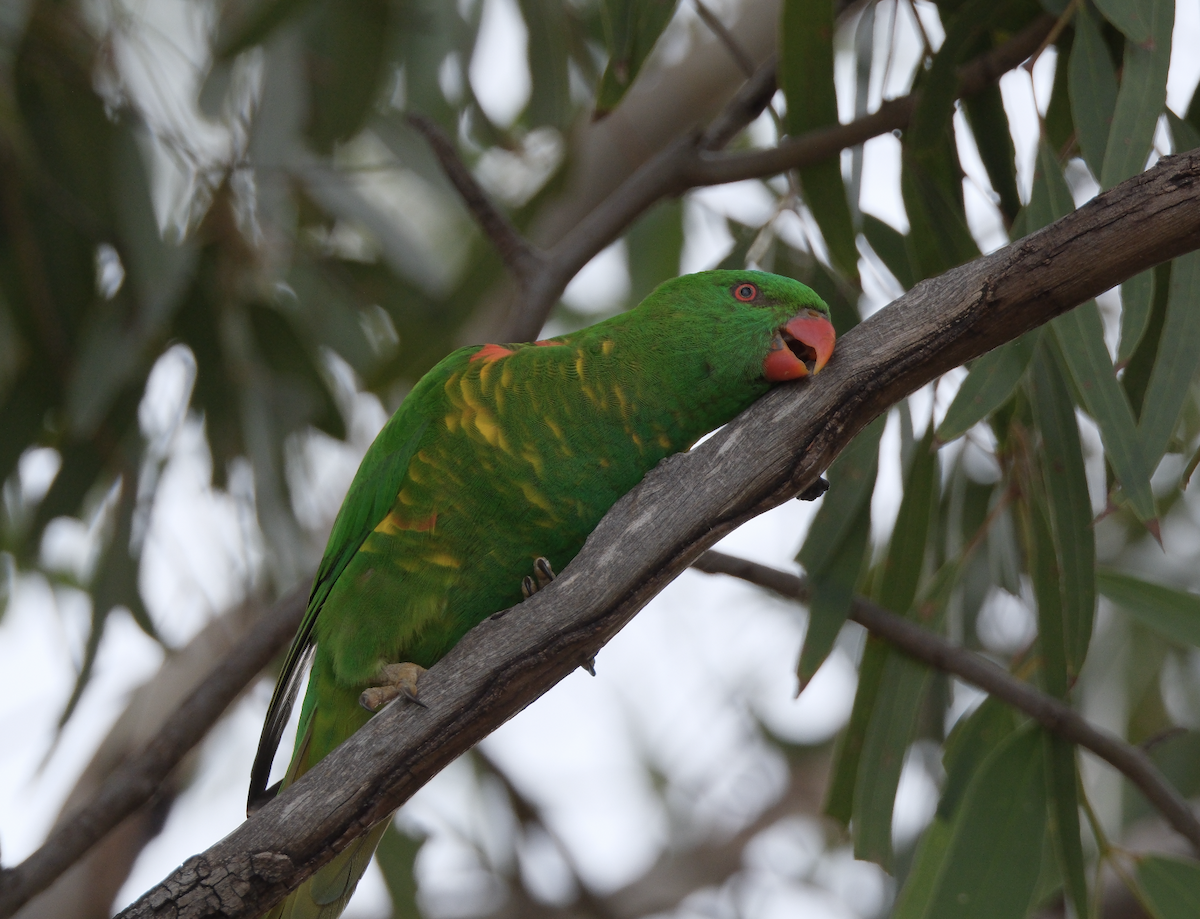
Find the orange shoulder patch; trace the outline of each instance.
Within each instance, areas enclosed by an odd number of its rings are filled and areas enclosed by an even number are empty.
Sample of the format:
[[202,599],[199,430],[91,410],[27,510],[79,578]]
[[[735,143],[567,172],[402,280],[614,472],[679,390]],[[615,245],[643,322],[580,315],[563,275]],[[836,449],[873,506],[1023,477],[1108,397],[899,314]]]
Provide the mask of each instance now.
[[511,349],[499,344],[485,344],[473,355],[469,358],[469,362],[481,360],[491,362],[508,356],[514,353]]

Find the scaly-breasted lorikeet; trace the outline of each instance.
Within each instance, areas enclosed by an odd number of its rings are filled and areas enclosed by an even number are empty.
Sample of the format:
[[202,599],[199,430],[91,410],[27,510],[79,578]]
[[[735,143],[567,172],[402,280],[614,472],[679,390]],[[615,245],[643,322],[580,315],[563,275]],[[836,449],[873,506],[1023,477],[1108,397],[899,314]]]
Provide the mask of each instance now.
[[[289,650],[269,708],[251,778],[250,809],[272,798],[267,778],[307,660],[313,660],[292,760],[281,786],[291,783],[366,722],[381,705],[401,694],[415,699],[416,677],[442,657],[473,625],[519,601],[569,563],[608,509],[664,457],[687,449],[701,436],[730,420],[778,382],[817,373],[830,357],[835,337],[827,306],[812,290],[793,280],[757,271],[716,270],[664,282],[635,309],[580,331],[532,344],[489,344],[457,349],[420,380],[368,450],[334,524],[301,627]],[[332,919],[341,913],[385,828],[386,821],[352,844],[271,912],[270,916]]]

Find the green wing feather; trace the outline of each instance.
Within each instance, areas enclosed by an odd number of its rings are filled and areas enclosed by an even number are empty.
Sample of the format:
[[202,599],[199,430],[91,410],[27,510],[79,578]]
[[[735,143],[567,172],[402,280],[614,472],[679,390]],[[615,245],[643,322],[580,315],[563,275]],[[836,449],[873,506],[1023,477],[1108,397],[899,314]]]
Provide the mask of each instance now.
[[419,394],[415,389],[408,401],[412,407],[396,414],[369,450],[335,521],[327,549],[317,573],[304,618],[288,652],[269,707],[252,771],[247,806],[249,814],[275,797],[266,787],[274,757],[297,695],[307,659],[313,648],[313,629],[331,589],[346,566],[375,526],[386,516],[407,473],[411,459],[428,427],[428,415],[421,410]]

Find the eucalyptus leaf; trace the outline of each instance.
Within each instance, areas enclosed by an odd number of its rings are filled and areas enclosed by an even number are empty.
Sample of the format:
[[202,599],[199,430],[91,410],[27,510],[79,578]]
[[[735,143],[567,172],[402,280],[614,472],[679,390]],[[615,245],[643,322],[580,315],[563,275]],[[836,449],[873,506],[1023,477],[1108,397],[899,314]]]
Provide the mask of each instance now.
[[[779,83],[787,100],[786,125],[788,133],[794,138],[814,129],[836,125],[838,118],[833,59],[833,4],[824,0],[784,0],[780,30]],[[835,157],[825,162],[799,170],[804,196],[828,246],[833,262],[843,275],[858,283],[857,251],[853,221],[841,172],[839,159]]]
[[944,443],[957,439],[1007,401],[1023,376],[1034,352],[1039,331],[1034,330],[983,355],[974,361],[968,374],[961,385],[936,432],[938,442]]
[[1095,544],[1092,508],[1086,480],[1086,472],[1074,407],[1054,349],[1047,343],[1037,350],[1032,373],[1033,391],[1031,402],[1042,440],[1040,460],[1053,539],[1053,550],[1059,562],[1055,589],[1059,590],[1065,671],[1072,680],[1078,676],[1086,656],[1092,630],[1096,602],[1095,569]]
[[605,38],[609,54],[609,59],[596,92],[595,117],[600,118],[615,109],[635,79],[657,40],[672,18],[678,0],[602,0],[601,7]]
[[1157,355],[1146,392],[1138,425],[1138,436],[1142,444],[1147,476],[1152,475],[1167,447],[1189,396],[1190,386],[1200,370],[1200,252],[1191,252],[1176,258],[1172,265],[1166,315]]
[[[1121,84],[1118,92],[1102,170],[1099,177],[1102,188],[1108,189],[1143,170],[1152,147],[1154,133],[1166,99],[1166,82],[1170,63],[1172,34],[1174,19],[1174,0],[1105,0],[1108,4],[1123,11],[1137,10],[1150,27],[1142,38],[1132,38],[1125,46]],[[1124,30],[1133,21],[1131,17],[1120,17],[1113,23]]]
[[1084,304],[1052,321],[1051,325],[1068,367],[1087,410],[1099,427],[1107,455],[1132,510],[1143,523],[1155,521],[1157,515],[1143,448],[1129,401],[1117,379],[1104,341],[1102,323],[1094,300]]
[[952,837],[926,910],[920,915],[929,919],[1024,919],[1039,874],[1047,811],[1043,742],[1039,730],[1026,728],[1009,736],[984,761],[970,784],[955,820]]
[[1130,41],[1137,44],[1145,43],[1151,39],[1155,0],[1093,0],[1107,20],[1123,32]]
[[1200,862],[1157,855],[1147,855],[1138,859],[1137,874],[1138,884],[1154,915],[1154,919],[1192,919],[1200,914]]
[[1123,366],[1131,359],[1149,324],[1154,297],[1154,283],[1155,273],[1152,269],[1134,276],[1121,285],[1122,312],[1121,317],[1121,334],[1117,357],[1117,364]]
[[1098,569],[1097,574],[1097,585],[1101,593],[1144,625],[1170,641],[1180,645],[1200,648],[1200,596],[1178,589],[1149,582],[1135,576],[1107,569]]
[[1118,86],[1115,69],[1099,27],[1086,3],[1080,3],[1074,16],[1075,36],[1069,60],[1069,88],[1072,114],[1082,155],[1094,176],[1101,176],[1118,93]]

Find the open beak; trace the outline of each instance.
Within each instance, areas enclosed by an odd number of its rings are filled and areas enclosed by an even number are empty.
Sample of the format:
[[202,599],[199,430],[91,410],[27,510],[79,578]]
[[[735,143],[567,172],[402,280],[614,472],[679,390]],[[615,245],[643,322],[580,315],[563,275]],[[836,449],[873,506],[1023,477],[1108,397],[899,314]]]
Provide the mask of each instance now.
[[833,351],[836,337],[834,327],[826,317],[812,310],[806,310],[790,320],[775,333],[770,350],[763,364],[764,377],[773,382],[795,379],[819,372],[825,366]]

